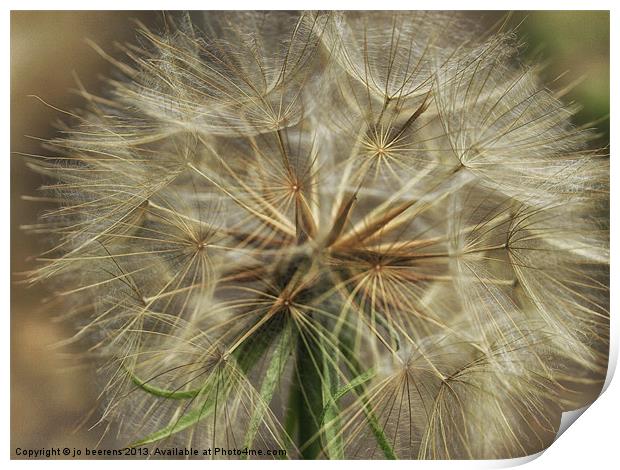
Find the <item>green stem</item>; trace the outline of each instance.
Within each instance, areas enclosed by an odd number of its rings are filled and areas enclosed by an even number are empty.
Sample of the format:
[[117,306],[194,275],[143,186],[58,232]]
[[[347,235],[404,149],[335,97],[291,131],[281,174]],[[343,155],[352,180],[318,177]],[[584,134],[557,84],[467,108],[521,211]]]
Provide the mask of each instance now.
[[298,441],[302,459],[317,459],[321,453],[321,443],[319,434],[321,427],[321,416],[323,408],[322,380],[321,376],[322,370],[322,363],[320,346],[314,339],[300,336],[297,344],[296,367],[296,385],[299,394],[298,403],[298,414],[297,418],[298,426]]

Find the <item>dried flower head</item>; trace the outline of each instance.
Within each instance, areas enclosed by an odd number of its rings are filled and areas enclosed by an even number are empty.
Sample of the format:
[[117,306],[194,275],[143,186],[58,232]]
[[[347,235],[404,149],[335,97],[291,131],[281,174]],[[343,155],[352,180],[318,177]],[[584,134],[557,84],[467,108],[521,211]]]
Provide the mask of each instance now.
[[428,12],[370,13],[210,12],[167,16],[161,35],[140,25],[140,45],[123,45],[127,61],[111,60],[117,70],[101,97],[82,90],[86,107],[50,146],[55,154],[36,158],[32,166],[55,181],[47,189],[58,204],[35,228],[53,241],[33,279],[50,281],[80,327],[75,339],[87,339],[103,382],[104,411],[100,420],[116,425],[125,445],[163,447],[285,449],[292,458],[507,458],[535,453],[552,443],[562,412],[588,404],[599,391],[606,373],[608,341],[608,160],[603,152],[589,149],[592,132],[570,124],[574,110],[540,84],[537,69],[519,63],[513,33],[487,34],[469,20],[454,13]]

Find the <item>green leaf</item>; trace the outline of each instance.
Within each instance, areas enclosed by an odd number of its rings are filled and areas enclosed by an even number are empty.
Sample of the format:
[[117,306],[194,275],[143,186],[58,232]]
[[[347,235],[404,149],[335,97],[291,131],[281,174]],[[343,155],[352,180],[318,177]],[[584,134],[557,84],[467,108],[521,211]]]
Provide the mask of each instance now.
[[[383,431],[376,417],[370,408],[366,399],[362,397],[363,410],[369,425],[379,445],[387,459],[398,459],[387,437]],[[359,375],[353,379],[347,384],[336,391],[332,398],[332,403],[337,406],[337,401],[350,392],[372,379],[375,375],[375,370],[371,368],[367,371]],[[335,419],[329,410],[330,406],[329,403],[324,410],[324,422],[330,423],[328,429],[331,425],[330,419]],[[335,458],[345,458],[343,456]]]
[[133,383],[146,392],[159,397],[170,399],[183,399],[196,398],[203,388],[183,391],[179,390],[169,390],[161,388],[148,384],[148,381],[144,381],[127,369],[126,370]]
[[[344,459],[344,445],[340,428],[340,420],[338,416],[339,409],[337,401],[333,396],[337,393],[336,386],[338,379],[338,370],[337,365],[330,364],[330,359],[327,348],[323,347],[323,363],[324,379],[322,383],[323,401],[325,405],[321,419],[321,427],[323,430],[325,442],[325,449],[327,456],[331,459]],[[324,426],[326,420],[330,425]]]
[[[133,443],[128,447],[135,447],[155,442],[179,432],[195,424],[217,410],[218,395],[228,395],[234,384],[230,380],[226,383],[223,390],[219,390],[221,375],[228,377],[234,376],[239,374],[218,370],[216,374],[218,383],[216,388],[217,392],[213,397],[208,393],[214,384],[209,382],[209,378],[196,395],[179,397],[184,398],[200,399],[206,397],[200,408],[186,413],[174,422]],[[233,353],[234,360],[230,363],[230,367],[235,367],[245,374],[251,369],[267,350],[274,335],[266,330],[259,329],[254,336],[260,340],[256,341],[247,341]],[[166,398],[174,398],[182,394],[189,394],[195,391],[179,392],[170,391],[151,386],[136,377],[138,386],[149,393]],[[263,328],[270,328],[270,324],[264,324]]]
[[185,414],[168,425],[158,430],[144,438],[129,445],[129,447],[136,447],[155,442],[164,438],[166,438],[191,426],[210,415],[214,408],[217,402],[217,396],[214,400],[211,396],[207,396],[199,408]]
[[323,422],[329,422],[327,415],[328,410],[330,407],[330,405],[337,405],[338,400],[347,394],[373,378],[375,374],[375,370],[371,368],[367,371],[357,376],[345,385],[338,389],[334,391],[330,398],[331,402],[327,404],[323,411]]
[[[245,436],[244,443],[245,447],[251,448],[257,432],[274,394],[285,366],[287,357],[289,356],[292,350],[292,336],[290,327],[287,325],[282,330],[279,337],[272,355],[271,361],[265,373],[265,376],[262,382],[260,392],[260,400],[253,413]],[[242,459],[247,459],[247,456],[243,456]]]
[[387,437],[383,431],[376,417],[373,412],[369,408],[367,403],[364,399],[364,411],[367,419],[372,431],[376,438],[379,445],[387,459],[394,460],[398,459]]
[[[345,328],[339,337],[341,342],[340,346],[343,353],[348,361],[345,363],[351,372],[359,374],[350,383],[341,388],[339,392],[344,394],[348,393],[348,388],[354,381],[358,383],[350,388],[363,387],[364,383],[372,377],[365,377],[372,369],[363,373],[358,372],[361,368],[359,363],[355,357],[354,350],[351,343],[353,338]],[[396,460],[397,456],[392,447],[387,437],[383,431],[375,415],[369,406],[367,399],[362,398],[363,410],[370,427],[379,445],[387,459]]]
[[376,375],[376,371],[372,368],[359,375],[353,379],[347,384],[337,390],[333,397],[334,402],[335,401],[341,398],[348,393],[366,382],[370,380]]

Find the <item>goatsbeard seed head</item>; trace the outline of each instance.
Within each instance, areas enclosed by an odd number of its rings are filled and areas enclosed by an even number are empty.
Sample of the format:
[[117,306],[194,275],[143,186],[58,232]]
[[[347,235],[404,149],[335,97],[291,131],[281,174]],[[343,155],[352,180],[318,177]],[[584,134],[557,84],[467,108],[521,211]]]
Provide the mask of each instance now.
[[166,446],[172,443],[203,448],[240,446],[288,449],[288,457],[365,458],[509,458],[538,452],[553,441],[561,412],[588,404],[601,387],[606,372],[608,341],[608,160],[602,152],[590,149],[591,132],[570,124],[574,111],[540,84],[536,69],[519,63],[512,33],[488,34],[457,13],[428,12],[370,13],[210,12],[204,15],[170,15],[163,35],[139,26],[140,46],[126,46],[127,60],[113,62],[120,77],[110,81],[100,97],[84,91],[85,107],[66,135],[49,143],[58,157],[35,159],[34,167],[57,182],[49,187],[59,205],[43,219],[54,242],[34,278],[54,285],[95,354],[106,399],[102,419],[119,427],[124,444]]

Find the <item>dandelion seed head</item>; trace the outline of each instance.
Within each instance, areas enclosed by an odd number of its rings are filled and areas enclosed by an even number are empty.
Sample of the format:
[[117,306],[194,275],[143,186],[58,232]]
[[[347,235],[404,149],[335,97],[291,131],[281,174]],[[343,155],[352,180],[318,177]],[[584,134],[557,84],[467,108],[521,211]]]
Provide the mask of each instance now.
[[460,14],[444,12],[211,12],[168,15],[161,34],[139,25],[139,45],[122,46],[127,59],[113,63],[120,78],[108,81],[101,97],[86,93],[84,109],[63,135],[49,143],[57,156],[34,159],[33,166],[52,181],[45,189],[59,204],[33,229],[53,240],[33,278],[55,285],[99,367],[103,393],[102,422],[112,423],[126,444],[285,448],[293,458],[507,458],[536,453],[552,443],[561,412],[589,404],[606,376],[608,339],[608,159],[603,151],[591,149],[592,132],[570,123],[575,111],[541,84],[536,68],[520,63],[513,32],[487,33]]

